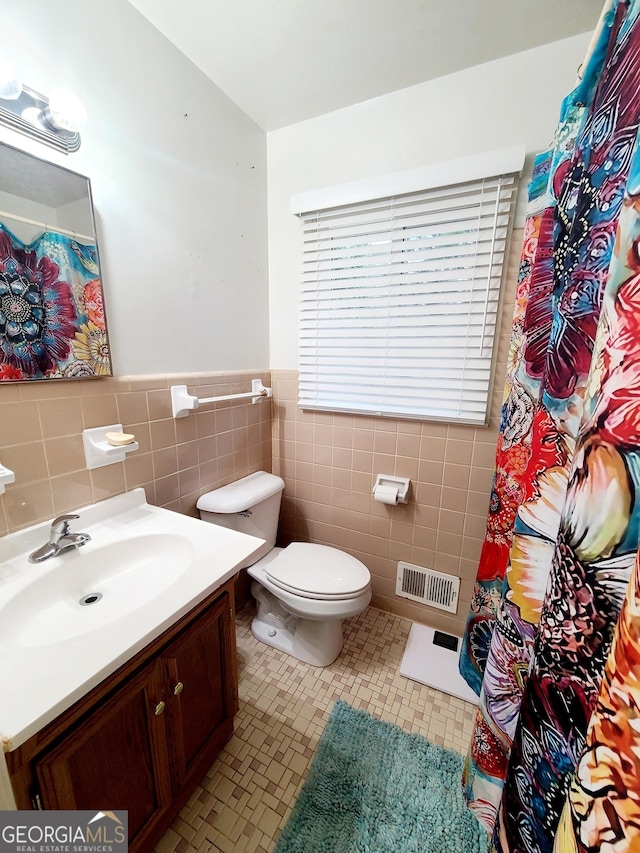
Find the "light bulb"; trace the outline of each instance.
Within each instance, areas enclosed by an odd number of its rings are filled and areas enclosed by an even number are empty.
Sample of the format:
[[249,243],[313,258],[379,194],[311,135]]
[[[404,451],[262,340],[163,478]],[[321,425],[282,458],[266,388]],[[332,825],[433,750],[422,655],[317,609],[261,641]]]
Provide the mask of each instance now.
[[0,59],[0,99],[9,100],[15,100],[19,98],[22,92],[22,83],[16,77],[11,66],[6,60]]
[[24,109],[21,114],[21,118],[30,123],[36,126],[40,125],[41,110],[39,108],[31,106]]
[[45,111],[46,121],[61,130],[73,133],[77,132],[83,124],[87,116],[85,108],[80,99],[73,93],[67,90],[57,89],[52,92],[49,101],[49,105]]

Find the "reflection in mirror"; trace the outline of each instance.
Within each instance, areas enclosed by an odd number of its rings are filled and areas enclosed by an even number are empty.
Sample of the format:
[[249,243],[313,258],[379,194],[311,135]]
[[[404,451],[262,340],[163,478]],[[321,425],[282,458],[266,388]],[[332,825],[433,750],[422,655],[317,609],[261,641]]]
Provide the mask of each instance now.
[[88,178],[5,145],[0,145],[0,382],[40,379],[67,379],[111,375],[112,371],[90,184]]

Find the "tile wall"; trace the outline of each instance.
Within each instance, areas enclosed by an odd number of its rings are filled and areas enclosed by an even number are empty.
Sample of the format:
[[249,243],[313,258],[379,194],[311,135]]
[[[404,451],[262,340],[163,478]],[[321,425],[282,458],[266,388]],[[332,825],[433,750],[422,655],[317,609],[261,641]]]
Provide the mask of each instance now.
[[[253,405],[247,400],[204,407],[182,419],[172,418],[169,386],[187,384],[189,392],[201,397],[248,392],[253,378],[261,378],[265,385],[270,385],[270,372],[138,376],[75,381],[39,381],[0,386],[0,463],[15,471],[16,479],[0,497],[0,535],[140,486],[144,487],[148,502],[196,516],[195,502],[201,493],[257,470],[271,467],[271,408],[268,402]],[[89,471],[86,466],[82,441],[82,429],[120,423],[126,432],[134,433],[141,447],[124,461]]]
[[[298,411],[296,403],[297,371],[271,370],[274,393],[273,420],[273,471],[285,479],[286,485],[279,535],[280,545],[296,539],[336,545],[362,560],[372,573],[374,607],[459,635],[463,633],[485,528],[493,469],[523,230],[513,232],[502,312],[501,329],[489,427],[479,428],[404,420]],[[457,613],[453,615],[394,595],[398,560],[461,577],[461,588]],[[390,506],[374,502],[371,493],[377,473],[409,477],[412,482],[411,501],[406,505]]]
[[[16,480],[0,497],[0,535],[142,485],[151,503],[196,516],[196,498],[204,492],[262,468],[280,474],[286,481],[279,536],[280,545],[296,539],[319,542],[343,548],[364,561],[373,575],[374,607],[457,634],[463,633],[483,536],[492,477],[522,233],[514,232],[505,294],[490,424],[483,428],[381,418],[299,412],[296,405],[297,371],[139,376],[77,381],[19,383],[0,387],[0,462],[16,472]],[[453,615],[395,596],[395,576],[399,560],[460,576],[461,592],[457,614]],[[141,448],[121,463],[88,471],[82,445],[82,429],[116,423],[135,434]],[[184,383],[198,397],[246,392],[257,376],[274,390],[273,404],[242,401],[205,407],[180,420],[172,418],[169,386]],[[374,502],[370,493],[377,473],[410,477],[412,485],[410,504],[392,507]]]

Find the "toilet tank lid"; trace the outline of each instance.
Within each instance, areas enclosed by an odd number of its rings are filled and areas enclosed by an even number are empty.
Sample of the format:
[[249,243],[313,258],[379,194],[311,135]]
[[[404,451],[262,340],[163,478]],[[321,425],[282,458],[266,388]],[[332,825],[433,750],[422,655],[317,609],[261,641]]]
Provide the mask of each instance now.
[[285,485],[284,479],[269,473],[260,471],[202,495],[198,500],[196,505],[199,510],[217,513],[236,513],[252,507],[283,490]]

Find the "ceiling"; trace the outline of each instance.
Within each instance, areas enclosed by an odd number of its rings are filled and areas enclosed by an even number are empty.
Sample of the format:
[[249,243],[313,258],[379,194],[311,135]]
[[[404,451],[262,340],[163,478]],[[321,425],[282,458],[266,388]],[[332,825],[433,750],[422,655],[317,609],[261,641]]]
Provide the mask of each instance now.
[[87,178],[8,145],[2,144],[0,148],[0,175],[2,175],[2,191],[18,198],[27,199],[51,208],[56,209],[79,200],[87,200],[89,191]]
[[255,121],[269,131],[483,63],[581,33],[594,31],[604,0],[384,0],[179,0],[128,0],[136,8]]

